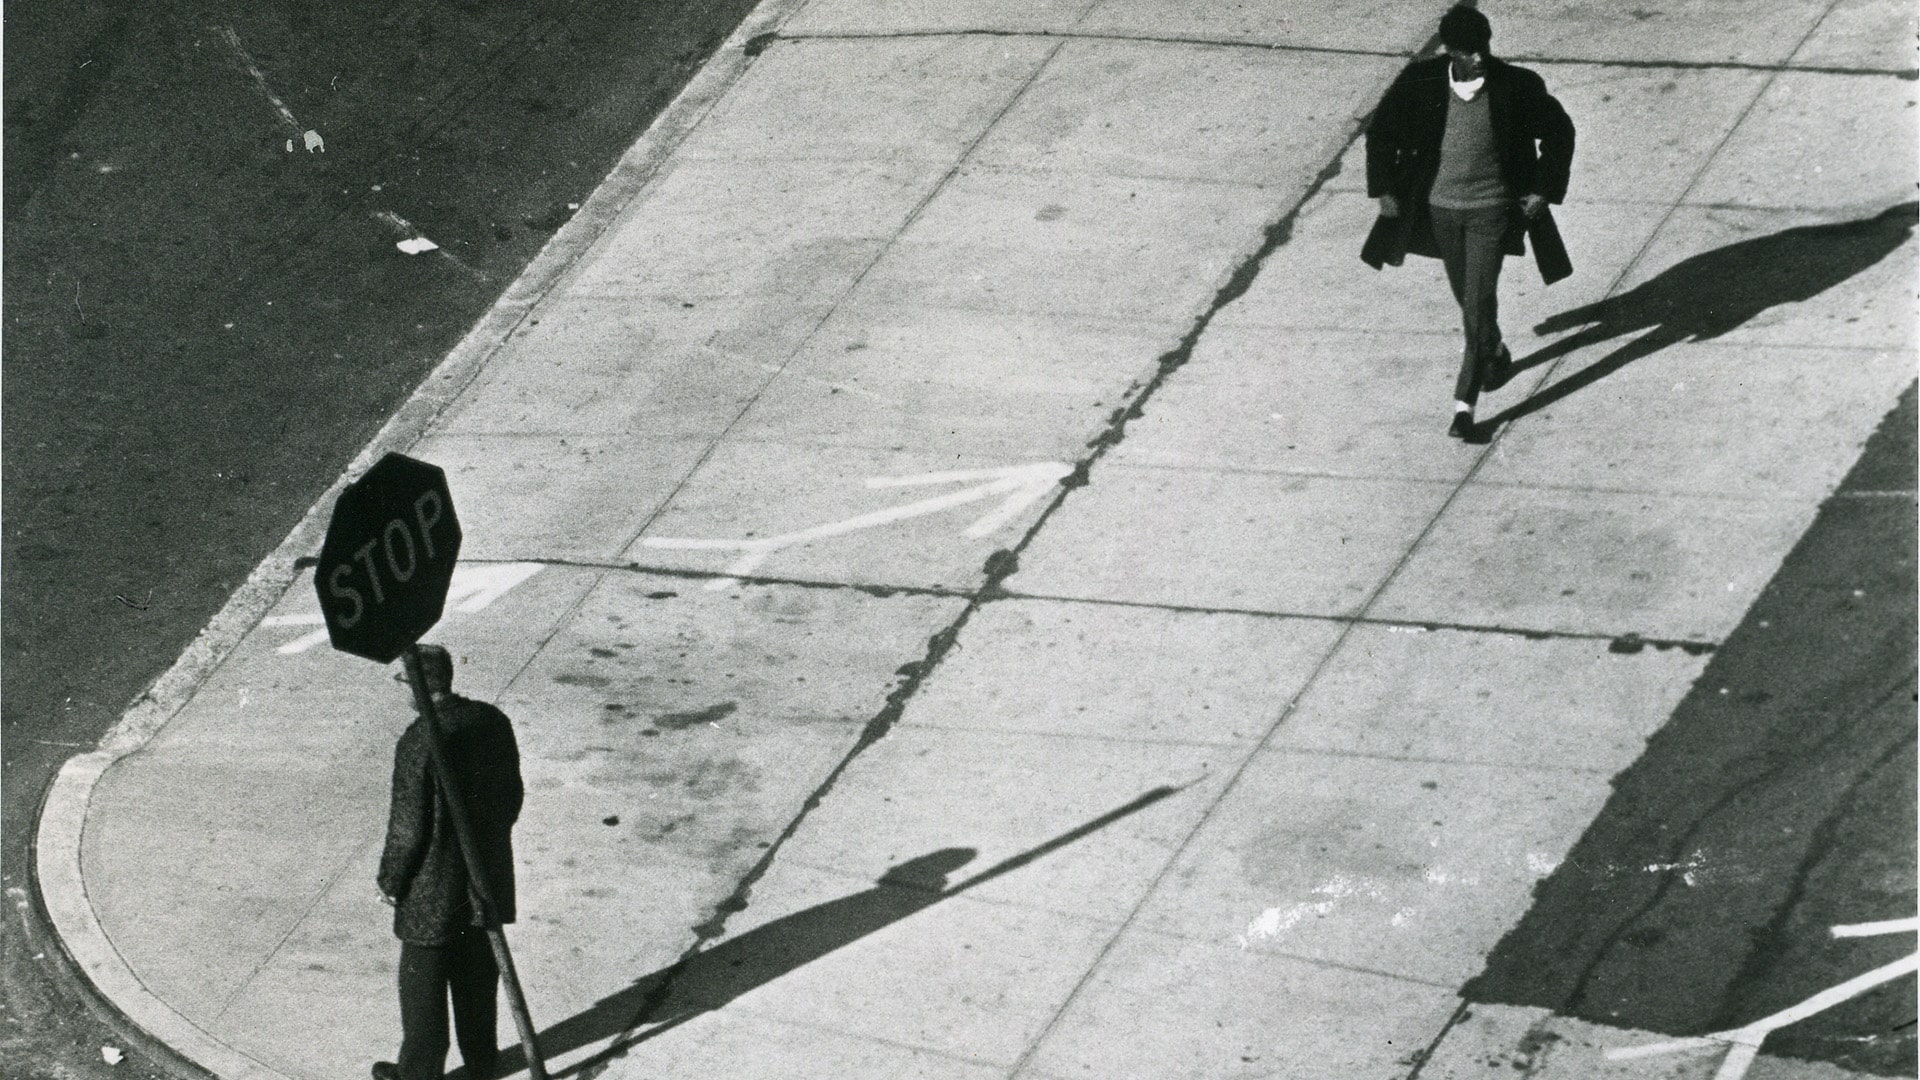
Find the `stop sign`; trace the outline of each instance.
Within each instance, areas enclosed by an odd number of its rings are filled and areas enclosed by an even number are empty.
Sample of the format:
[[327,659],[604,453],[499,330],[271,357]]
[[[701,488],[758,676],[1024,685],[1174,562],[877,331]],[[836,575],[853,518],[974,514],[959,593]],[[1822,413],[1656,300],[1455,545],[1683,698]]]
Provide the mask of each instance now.
[[383,663],[391,662],[435,624],[441,615],[462,538],[444,473],[439,467],[396,453],[389,453],[342,492],[335,505],[315,571],[315,585],[331,642],[336,649]]

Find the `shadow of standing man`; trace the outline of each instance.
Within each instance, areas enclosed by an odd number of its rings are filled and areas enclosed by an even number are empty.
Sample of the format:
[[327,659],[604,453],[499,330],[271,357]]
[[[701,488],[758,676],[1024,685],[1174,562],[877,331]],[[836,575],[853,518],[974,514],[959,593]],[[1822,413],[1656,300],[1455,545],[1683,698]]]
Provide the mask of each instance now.
[[[978,855],[974,848],[942,848],[890,868],[868,889],[773,919],[757,927],[688,954],[678,962],[644,976],[579,1013],[539,1033],[539,1043],[548,1060],[601,1040],[612,1040],[611,1045],[553,1075],[591,1078],[633,1047],[704,1014],[722,1009],[736,998],[929,907],[1011,873],[1183,790],[1185,786],[1159,786],[1116,808],[958,882],[949,884],[949,876]],[[517,1049],[501,1053],[501,1076],[521,1067]]]

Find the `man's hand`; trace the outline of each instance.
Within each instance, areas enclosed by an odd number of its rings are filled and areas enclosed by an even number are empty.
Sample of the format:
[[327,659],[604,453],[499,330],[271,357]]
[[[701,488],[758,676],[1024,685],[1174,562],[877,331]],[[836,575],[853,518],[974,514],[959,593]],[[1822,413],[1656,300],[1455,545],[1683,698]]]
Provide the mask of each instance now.
[[1391,195],[1378,196],[1379,212],[1382,217],[1391,218],[1398,217],[1401,211],[1397,199]]
[[1521,201],[1521,208],[1525,216],[1529,219],[1537,218],[1541,212],[1545,210],[1548,205],[1548,200],[1544,196],[1537,194],[1530,194],[1523,197]]

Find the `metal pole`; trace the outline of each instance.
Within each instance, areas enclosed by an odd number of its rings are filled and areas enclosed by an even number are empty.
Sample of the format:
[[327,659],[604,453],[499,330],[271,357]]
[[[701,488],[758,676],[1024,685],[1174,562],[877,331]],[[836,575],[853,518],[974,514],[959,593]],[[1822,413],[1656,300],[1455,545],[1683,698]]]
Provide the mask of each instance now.
[[437,710],[424,680],[417,643],[408,647],[403,656],[404,665],[425,730],[434,774],[449,813],[468,872],[469,888],[487,934],[520,1039],[531,1080],[548,1080],[539,1050],[535,1030],[487,884],[458,782],[448,765]]

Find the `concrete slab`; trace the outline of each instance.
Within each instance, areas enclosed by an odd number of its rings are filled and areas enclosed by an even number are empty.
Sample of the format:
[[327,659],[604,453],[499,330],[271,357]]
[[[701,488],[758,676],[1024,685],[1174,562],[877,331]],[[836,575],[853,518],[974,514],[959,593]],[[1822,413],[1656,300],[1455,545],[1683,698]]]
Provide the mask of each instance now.
[[1412,52],[1436,32],[1439,9],[1380,0],[1344,0],[1337,4],[1303,6],[1279,0],[1263,0],[1225,5],[1180,3],[1176,0],[1102,0],[1078,23],[1080,32],[1152,39],[1196,39],[1284,47]]
[[985,1063],[966,1060],[811,1026],[783,1022],[732,1010],[705,1014],[685,1025],[638,1045],[608,1063],[607,1080],[643,1080],[660,1077],[774,1076],[796,1080],[992,1080],[1003,1076],[1005,1070]]
[[1448,621],[1542,631],[1718,642],[1730,632],[1812,518],[1812,504],[1762,503],[1572,489],[1533,490],[1475,484],[1463,490],[1369,613],[1375,617],[1412,621]]
[[1258,237],[1266,219],[1280,212],[1275,192],[1241,185],[1058,173],[1029,174],[968,167],[950,181],[886,253],[861,285],[860,298],[1000,312],[1147,320],[1187,320],[1197,315]]
[[1842,0],[1832,6],[1815,30],[1793,55],[1795,64],[1811,66],[1869,67],[1897,71],[1910,71],[1917,67],[1916,41],[1920,39],[1920,14],[1909,5],[1884,3],[1880,0]]
[[966,893],[982,901],[1014,905],[1117,926],[1126,919],[1215,798],[1222,780],[1247,753],[1247,747],[1218,747],[903,727],[869,750],[782,850],[782,861],[872,882],[894,864],[934,850],[961,849],[978,853],[948,879],[952,885],[1030,852],[1164,786],[1192,785]]
[[1041,1033],[1116,929],[1037,909],[987,902],[967,895],[945,898],[810,869],[781,860],[755,890],[754,903],[730,923],[729,936],[713,946],[711,967],[695,970],[683,985],[685,1007],[708,1001],[730,1001],[727,1010],[935,1053],[1008,1068]]
[[662,298],[685,303],[748,297],[785,297],[800,306],[834,302],[842,296],[935,185],[946,166],[903,161],[888,163],[790,160],[755,162],[714,159],[680,162],[650,184],[582,261],[568,280],[567,291],[577,297]]
[[1543,763],[1609,777],[1633,762],[1647,738],[1662,726],[1708,659],[1675,649],[1614,653],[1601,640],[1535,640],[1512,635],[1361,625],[1354,628],[1275,735],[1271,745],[1303,752],[1532,768]]
[[1230,469],[1456,483],[1465,476],[1474,458],[1443,439],[1458,363],[1458,330],[1423,334],[1227,326],[1210,328],[1178,375],[1163,385],[1108,458],[1117,464],[1179,468]]
[[[1671,1036],[1604,1027],[1552,1015],[1541,1009],[1477,1004],[1446,1034],[1419,1074],[1439,1080],[1486,1080],[1492,1076],[1519,1073],[1544,1080],[1715,1080],[1727,1055],[1724,1050],[1702,1049],[1615,1061],[1607,1059],[1607,1052],[1671,1041]],[[1861,1075],[1829,1064],[1780,1058],[1762,1053],[1740,1075],[1749,1080],[1852,1080]]]
[[[529,797],[515,849],[523,870],[518,886],[522,916],[511,937],[526,946],[522,966],[544,1028],[672,964],[694,941],[693,930],[734,887],[727,875],[757,854],[747,830],[752,815],[713,814],[701,819],[631,792],[585,783],[571,784],[550,761],[529,769]],[[802,746],[795,767],[811,764]],[[677,755],[662,754],[662,762],[675,762]]]
[[434,427],[441,435],[605,435],[684,439],[714,439],[734,420],[827,316],[830,308],[740,299],[683,306],[680,302],[629,298],[562,298],[543,305]]
[[[979,146],[973,160],[984,166],[1269,185],[1284,191],[1303,190],[1329,157],[1338,153],[1357,118],[1372,108],[1374,96],[1398,67],[1398,60],[1379,57],[1121,41],[1077,41],[1067,45]],[[1317,93],[1300,94],[1303,84],[1322,88]]]
[[1095,471],[1090,485],[1074,492],[1022,558],[1022,570],[1007,582],[1009,589],[1029,595],[1311,615],[1347,615],[1357,612],[1409,548],[1452,490],[1449,485],[1407,482],[1190,470],[1145,469],[1108,463]]
[[[1861,348],[1911,353],[1915,343],[1912,289],[1916,271],[1912,202],[1891,201],[1843,211],[1787,212],[1715,207],[1678,206],[1617,289],[1620,295],[1597,321],[1613,335],[1658,327],[1668,338],[1712,338],[1729,344]],[[1562,311],[1555,322],[1571,330],[1589,316]]]
[[1920,120],[1915,83],[1905,79],[1783,71],[1772,79],[1752,112],[1733,131],[1687,200],[1694,203],[1852,211],[1869,210],[1845,216],[1864,216],[1913,197],[1914,149]]
[[[616,574],[594,589],[497,700],[518,725],[529,796],[518,851],[528,946],[527,979],[543,985],[541,1024],[561,1026],[554,1053],[588,1057],[619,1029],[606,1027],[605,1000],[636,1015],[644,995],[633,985],[668,967],[694,940],[693,932],[733,890],[881,708],[899,666],[922,657],[926,637],[953,619],[961,601],[923,597],[877,598],[852,590],[752,587],[728,594],[646,574]],[[593,1039],[574,1038],[585,1025]]]
[[922,307],[868,306],[840,309],[742,417],[733,437],[761,441],[921,451],[941,450],[965,456],[1010,461],[1076,459],[1113,411],[1154,368],[1154,359],[1172,347],[1186,327],[1177,324],[1053,318]]
[[[374,886],[380,842],[376,835],[344,867],[336,880],[220,1014],[221,1027],[237,1034],[238,1047],[292,1079],[323,1080],[337,1075],[342,1061],[390,1059],[399,1042],[396,983],[398,944],[388,931],[393,913],[378,900]],[[328,1002],[327,1009],[315,1009],[315,1002]]]
[[881,162],[912,160],[951,166],[1054,50],[1055,43],[1038,38],[941,37],[782,41],[762,54],[676,153],[677,160],[754,161],[764,159]]
[[[1358,191],[1323,191],[1305,207],[1288,242],[1267,258],[1248,293],[1221,311],[1209,330],[1231,326],[1458,334],[1460,317],[1438,260],[1411,255],[1403,266],[1374,271],[1359,260],[1360,247],[1377,215],[1377,205]],[[1650,238],[1667,210],[1655,204],[1577,202],[1553,211],[1575,267],[1575,276],[1549,287],[1543,286],[1530,256],[1505,261],[1500,289],[1500,323],[1516,356],[1523,356],[1535,346],[1528,329],[1552,315],[1600,299]],[[1436,354],[1457,365],[1458,344]]]
[[948,3],[925,0],[813,0],[783,25],[785,35],[856,35],[979,32],[1016,33],[1063,33],[1071,30],[1095,0],[954,0]]
[[1141,742],[1249,746],[1263,738],[1339,636],[1338,623],[1080,603],[1012,599],[992,602],[973,614],[958,650],[922,685],[902,722],[910,726],[979,733],[1026,733]]
[[1829,5],[1828,0],[1785,0],[1759,7],[1737,0],[1676,0],[1659,6],[1622,11],[1614,7],[1567,3],[1537,6],[1503,5],[1488,12],[1494,30],[1492,48],[1496,54],[1518,60],[1531,57],[1568,57],[1592,60],[1672,61],[1698,63],[1780,64],[1786,62],[1799,42],[1814,28]]
[[[1509,428],[1475,480],[1482,483],[1552,486],[1817,502],[1829,494],[1857,458],[1875,409],[1883,415],[1913,376],[1913,355],[1850,349],[1791,349],[1710,342],[1675,345],[1632,361],[1600,382],[1550,404]],[[1632,338],[1623,338],[1568,356],[1539,393],[1551,395],[1555,386],[1570,384]]]
[[[1569,207],[1594,202],[1640,202],[1669,204],[1682,198],[1770,79],[1771,73],[1736,69],[1633,68],[1580,64],[1524,64],[1539,73],[1576,124],[1577,144],[1568,195]],[[1495,14],[1496,35],[1505,19]]]
[[1275,1077],[1303,1080],[1351,1080],[1355,1077],[1401,1075],[1457,1008],[1458,999],[1450,988],[1131,928],[1125,932],[1039,1048],[1027,1076],[1076,1080],[1085,1076],[1162,1078],[1168,1080]]
[[1563,857],[1611,791],[1604,776],[1549,768],[1519,769],[1458,763],[1265,751],[1257,755],[1142,907],[1135,924],[1140,929],[1406,979],[1452,990],[1479,971],[1489,950],[1528,906],[1531,887]]
[[[927,637],[950,623],[966,602],[959,598],[900,595],[879,597],[857,590],[745,584],[726,592],[702,589],[699,582],[633,573],[608,575],[587,595],[500,697],[502,704],[520,702],[544,717],[540,730],[553,733],[552,745],[572,751],[613,736],[625,744],[620,753],[666,754],[676,741],[714,737],[745,738],[750,726],[797,732],[813,727],[858,727],[882,709],[902,663],[923,658]],[[581,739],[558,736],[561,724],[578,728]],[[571,776],[584,777],[594,769],[580,760]]]
[[332,883],[359,842],[380,828],[381,804],[353,797],[351,774],[321,769],[231,768],[141,754],[118,764],[97,788],[88,817],[87,843],[82,852],[90,902],[113,944],[144,985],[180,1014],[210,1030],[221,1030],[220,1014]]
[[[998,515],[1009,492],[991,488],[994,478],[978,472],[1035,465],[1029,462],[960,457],[942,452],[729,441],[716,448],[686,485],[623,557],[649,566],[717,573],[760,573],[780,577],[888,587],[973,588],[983,579],[986,558],[1011,542],[1038,511],[1034,501],[1015,501],[1018,512],[1003,520]],[[792,536],[814,537],[793,542],[741,569],[742,541],[773,540]],[[711,540],[730,546],[688,549],[683,542]],[[1043,476],[1031,490],[1044,496],[1051,482]],[[867,481],[907,478],[907,482],[869,486]],[[981,535],[967,535],[974,523],[984,523]]]
[[709,447],[701,441],[641,436],[475,434],[430,436],[411,450],[412,455],[444,468],[463,523],[463,559],[503,561],[552,558],[604,563],[617,558],[694,470]]

